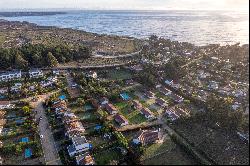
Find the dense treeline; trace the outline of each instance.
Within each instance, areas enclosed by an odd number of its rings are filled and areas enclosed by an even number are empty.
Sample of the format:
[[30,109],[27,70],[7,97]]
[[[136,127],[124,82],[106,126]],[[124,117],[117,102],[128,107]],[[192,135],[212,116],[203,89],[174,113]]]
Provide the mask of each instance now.
[[59,63],[63,63],[71,61],[85,59],[90,57],[91,56],[91,52],[90,48],[83,46],[79,46],[75,48],[73,48],[67,45],[50,46],[46,46],[41,44],[31,45],[33,44],[28,44],[18,48],[0,48],[0,69],[25,69],[31,67],[53,67],[57,65]]

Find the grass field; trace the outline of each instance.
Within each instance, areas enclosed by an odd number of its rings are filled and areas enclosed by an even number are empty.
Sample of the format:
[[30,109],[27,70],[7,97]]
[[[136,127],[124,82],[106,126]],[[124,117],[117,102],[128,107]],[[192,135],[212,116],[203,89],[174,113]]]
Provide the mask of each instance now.
[[111,162],[109,161],[115,160],[119,160],[120,158],[119,154],[116,151],[112,150],[107,150],[103,152],[100,152],[94,155],[94,158],[97,165],[107,165]]
[[147,120],[143,115],[142,116],[138,110],[131,109],[129,104],[125,102],[122,102],[114,104],[116,107],[117,109],[118,107],[119,112],[127,118],[131,124],[139,124],[145,122]]
[[0,36],[0,45],[2,45],[5,41],[5,35],[4,37],[1,33]]
[[113,80],[121,80],[128,79],[132,78],[132,76],[128,71],[120,70],[112,70],[107,73],[107,77]]
[[175,146],[164,153],[161,154],[151,158],[147,159],[143,161],[143,165],[199,165],[199,163],[189,155],[182,150],[177,144],[176,146]]
[[154,156],[154,155],[162,153],[166,151],[170,151],[172,149],[176,146],[170,139],[165,140],[163,143],[157,143],[147,146],[142,158],[142,159],[146,159]]

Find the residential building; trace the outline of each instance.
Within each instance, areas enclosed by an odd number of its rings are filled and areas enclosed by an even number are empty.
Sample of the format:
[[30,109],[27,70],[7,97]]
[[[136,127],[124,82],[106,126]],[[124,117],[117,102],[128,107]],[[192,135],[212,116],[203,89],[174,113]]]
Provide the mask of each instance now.
[[55,75],[60,75],[60,71],[58,70],[52,70],[52,74]]
[[114,120],[121,126],[125,126],[129,124],[127,119],[122,115],[118,114],[117,113],[114,117]]
[[141,114],[145,116],[145,118],[149,119],[154,118],[154,114],[147,108],[142,108],[140,111]]
[[156,104],[162,107],[166,106],[166,104],[165,100],[161,98],[157,98],[155,101]]
[[100,100],[100,104],[103,105],[110,103],[109,102],[108,98],[106,97],[102,97]]
[[30,71],[29,69],[29,74],[30,78],[36,78],[44,76],[43,75],[43,74],[42,70],[38,69],[31,69]]
[[78,155],[77,157],[76,155],[76,161],[77,165],[94,165],[95,163],[93,158],[87,151],[86,153]]
[[168,118],[170,118],[170,119],[172,122],[178,119],[180,117],[174,113],[175,112],[170,109],[167,109],[165,112]]
[[17,92],[21,91],[22,83],[15,83],[14,86],[11,87],[11,92]]
[[67,124],[65,124],[65,130],[66,128],[65,136],[66,136],[70,137],[74,135],[75,132],[79,132],[84,133],[85,131],[85,129],[80,121],[75,121],[71,122]]
[[188,112],[183,109],[178,107],[174,107],[172,110],[172,112],[174,112],[178,117],[185,116],[189,116],[189,112]]
[[132,66],[131,65],[130,70],[137,72],[144,70],[143,69],[143,67],[139,64],[137,65]]
[[160,140],[162,139],[162,132],[161,134],[160,130],[161,129],[153,131],[151,130],[141,130],[136,138],[134,139],[133,140],[134,143],[137,144],[141,143],[143,146],[150,144],[155,143]]
[[1,73],[0,74],[0,81],[6,81],[16,79],[20,79],[22,76],[22,74],[20,70],[18,71],[12,71]]
[[8,93],[8,87],[2,87],[4,88],[0,88],[0,94],[4,94]]
[[70,157],[72,157],[83,152],[85,152],[92,148],[92,145],[88,143],[88,142],[84,136],[80,136],[82,137],[73,137],[71,138],[72,144],[67,147],[68,152]]
[[184,101],[184,98],[178,95],[174,94],[172,94],[171,97],[175,102],[180,103]]
[[149,98],[151,99],[155,97],[153,92],[149,91],[145,91],[144,95]]
[[132,106],[134,109],[138,109],[138,110],[142,108],[143,107],[141,103],[137,100],[133,100],[132,102]]
[[133,79],[128,79],[130,80],[126,80],[125,83],[127,85],[133,85],[134,83]]
[[96,79],[97,77],[97,73],[94,71],[88,71],[90,72],[86,73],[86,77],[91,78],[92,78]]
[[0,101],[0,110],[3,109],[7,109],[14,108],[14,106],[12,103],[11,105],[9,101]]
[[169,79],[165,80],[165,83],[169,86],[171,86],[173,84],[173,80],[167,80]]
[[114,104],[108,103],[110,104],[105,104],[105,106],[104,106],[106,111],[110,114],[112,115],[117,113],[118,112],[116,107],[114,106],[112,105]]
[[162,87],[163,88],[159,88],[159,90],[162,94],[166,96],[171,95],[172,91],[166,88]]
[[220,87],[219,86],[218,82],[214,81],[210,81],[210,82],[208,86],[209,89],[216,90]]

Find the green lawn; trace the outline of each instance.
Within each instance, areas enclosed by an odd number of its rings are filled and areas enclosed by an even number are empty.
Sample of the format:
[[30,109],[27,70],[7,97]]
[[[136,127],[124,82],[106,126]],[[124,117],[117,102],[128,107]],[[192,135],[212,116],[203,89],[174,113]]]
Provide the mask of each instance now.
[[97,165],[107,165],[111,162],[109,161],[115,160],[119,160],[120,158],[119,154],[116,151],[112,150],[108,150],[106,151],[100,152],[94,155],[94,158]]
[[100,136],[97,136],[88,138],[91,142],[91,144],[94,146],[92,147],[97,147],[105,143],[106,141]]
[[75,114],[82,120],[88,120],[86,119],[91,120],[93,119],[94,120],[97,118],[95,114],[91,112],[83,112]]
[[114,104],[121,114],[125,116],[129,121],[132,124],[139,124],[145,122],[147,120],[143,115],[142,116],[138,110],[135,110],[130,108],[130,104],[129,104],[125,102],[122,102]]
[[111,71],[107,73],[108,78],[115,80],[123,79],[121,80],[125,79],[129,79],[133,77],[132,76],[128,71],[120,70],[111,70]]
[[127,108],[128,104],[127,102],[118,102],[120,103],[115,103],[114,105],[118,110],[122,110]]
[[176,146],[171,140],[167,140],[162,143],[157,143],[147,146],[144,153],[142,158],[145,159],[149,158],[155,155],[163,152],[168,151],[172,149]]

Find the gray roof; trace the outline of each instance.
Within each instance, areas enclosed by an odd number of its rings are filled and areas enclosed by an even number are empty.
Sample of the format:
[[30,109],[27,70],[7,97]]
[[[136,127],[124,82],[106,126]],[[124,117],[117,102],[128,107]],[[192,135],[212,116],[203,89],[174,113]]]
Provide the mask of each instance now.
[[21,72],[21,70],[17,70],[15,71],[8,71],[0,73],[0,75],[6,75],[13,74],[17,74]]
[[72,140],[73,144],[76,146],[86,143],[87,143],[87,141],[85,137],[73,137]]
[[30,69],[29,72],[40,72],[42,70],[40,69]]

